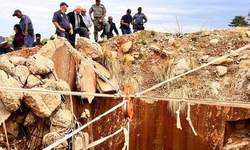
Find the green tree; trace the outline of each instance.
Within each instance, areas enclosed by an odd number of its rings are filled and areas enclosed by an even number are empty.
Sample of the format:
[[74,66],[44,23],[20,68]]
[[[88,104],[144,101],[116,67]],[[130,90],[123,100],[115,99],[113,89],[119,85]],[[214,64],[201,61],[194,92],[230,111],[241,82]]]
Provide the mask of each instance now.
[[244,16],[235,16],[231,23],[228,25],[231,27],[239,27],[237,26],[241,27],[245,27],[249,25]]

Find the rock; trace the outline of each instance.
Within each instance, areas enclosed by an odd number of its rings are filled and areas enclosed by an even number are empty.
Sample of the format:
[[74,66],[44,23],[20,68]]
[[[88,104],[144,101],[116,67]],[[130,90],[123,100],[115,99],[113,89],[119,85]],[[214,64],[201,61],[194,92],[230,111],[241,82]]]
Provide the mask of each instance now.
[[109,79],[111,76],[110,72],[103,66],[100,64],[94,61],[93,60],[93,64],[96,69],[103,75],[107,78]]
[[8,110],[6,108],[2,101],[0,99],[0,108],[2,116],[1,118],[0,116],[0,127],[2,123],[2,122],[8,119],[8,118],[11,114],[12,113]]
[[36,75],[30,75],[27,80],[26,88],[27,86],[27,88],[31,88],[41,85],[43,83],[41,77],[42,76]]
[[250,37],[250,31],[247,31],[246,33],[247,37]]
[[69,84],[65,81],[60,79],[57,81],[57,83],[56,90],[61,91],[71,91]]
[[204,32],[203,31],[201,35],[202,37],[209,36],[211,34],[210,31],[205,31]]
[[[43,137],[43,143],[44,147],[46,147],[50,145],[63,138],[63,136],[56,132],[51,132],[47,134]],[[56,150],[64,150],[68,148],[68,144],[67,141],[65,141],[63,142],[54,148]]]
[[38,54],[36,54],[34,55],[29,57],[26,64],[29,69],[32,73],[32,74],[37,75],[45,75],[49,73],[54,71],[54,62],[51,60],[45,57]]
[[[84,92],[95,93],[96,91],[96,75],[94,71],[89,67],[85,61],[80,61],[82,62],[78,65],[77,74],[77,80],[76,78],[77,89],[82,92]],[[83,100],[85,98],[89,99],[88,100],[90,104],[94,98],[94,96],[82,96]]]
[[64,133],[65,130],[70,127],[72,122],[73,116],[70,110],[59,109],[56,113],[56,114],[50,117],[51,125],[50,131],[51,130],[53,132],[57,132]]
[[226,73],[227,75],[227,67],[221,66],[217,66],[216,69],[217,74],[221,77],[225,75]]
[[18,79],[24,87],[24,85],[25,85],[27,80],[30,75],[30,71],[29,70],[26,66],[20,65],[16,67],[14,77]]
[[27,60],[26,58],[15,56],[11,56],[13,57],[10,57],[9,61],[14,65],[16,66],[21,65],[25,65]]
[[77,41],[77,46],[79,51],[85,56],[95,59],[101,58],[103,55],[103,51],[101,46],[97,43],[91,41],[90,39],[82,37],[79,37]]
[[[14,92],[0,91],[0,101],[1,99],[7,109],[12,112],[16,111],[21,105],[21,101],[23,98],[23,94],[19,92]],[[21,86],[18,82],[17,80],[16,80],[12,77],[8,77],[6,73],[4,71],[0,70],[0,86],[4,87],[21,88]]]
[[221,88],[219,83],[217,82],[213,82],[211,85],[211,91],[214,95],[218,95],[219,93],[220,88]]
[[44,85],[43,83],[42,88],[49,90],[56,90],[57,86],[57,82],[58,83],[56,80],[52,79],[44,79],[43,81]]
[[150,46],[149,49],[150,50],[161,53],[161,49],[156,45],[154,44]]
[[175,66],[174,68],[175,70],[175,75],[179,75],[184,73],[192,69],[190,67],[189,65],[184,58],[179,60],[178,61]]
[[0,69],[5,71],[7,73],[11,75],[13,75],[14,74],[15,66],[10,62],[8,58],[4,56],[5,57],[0,57]]
[[219,40],[217,39],[212,39],[211,41],[210,39],[210,44],[214,46],[218,44],[219,42]]
[[[55,110],[61,103],[61,96],[58,94],[37,94],[31,93],[33,94],[27,93],[25,93],[24,100],[25,104],[32,110],[35,115],[41,118],[43,118],[50,117],[51,115]],[[45,90],[41,88],[39,88],[42,90]],[[36,89],[38,89],[37,87]]]
[[174,37],[170,37],[168,40],[168,43],[171,45],[175,44],[176,41]]
[[36,117],[34,113],[31,111],[30,111],[26,117],[24,123],[24,127],[30,126],[34,125],[36,121]]
[[208,61],[209,55],[205,55],[201,57],[201,61],[203,62],[207,62]]
[[130,42],[127,42],[121,45],[120,50],[120,51],[124,53],[128,53],[132,46],[132,41],[128,41]]
[[[116,93],[116,89],[113,88],[110,84],[99,78],[97,78],[97,89],[102,93]],[[114,86],[118,88],[119,86],[117,81],[114,75],[113,77],[108,80],[114,85]]]
[[170,51],[166,50],[163,50],[162,53],[163,54],[167,56],[175,55],[174,54],[174,53]]
[[85,109],[81,115],[81,117],[79,118],[86,119],[90,117],[90,111],[87,109]]
[[124,56],[126,57],[125,58],[126,62],[135,63],[135,59],[132,55],[128,54]]

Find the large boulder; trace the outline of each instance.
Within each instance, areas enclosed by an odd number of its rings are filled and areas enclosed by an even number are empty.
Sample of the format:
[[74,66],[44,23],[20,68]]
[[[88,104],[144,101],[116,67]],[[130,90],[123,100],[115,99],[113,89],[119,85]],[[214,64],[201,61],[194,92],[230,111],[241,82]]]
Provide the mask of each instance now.
[[54,62],[51,60],[45,57],[38,54],[36,54],[34,55],[29,57],[26,64],[29,69],[32,73],[32,74],[39,75],[45,75],[49,73],[54,71]]
[[89,39],[88,38],[80,37],[79,39],[78,37],[77,45],[77,49],[86,56],[91,58],[96,59],[101,58],[103,56],[103,52],[102,48],[98,43],[94,42],[93,42]]
[[7,73],[11,75],[13,75],[14,74],[15,66],[10,62],[8,58],[4,56],[5,57],[0,57],[0,69],[5,71]]
[[94,61],[93,60],[94,67],[104,76],[109,79],[111,76],[110,72],[103,66],[100,64]]
[[29,70],[26,66],[20,65],[16,67],[14,77],[18,79],[22,85],[25,85],[27,80],[30,75],[30,71]]
[[[95,72],[91,69],[85,61],[80,61],[82,62],[78,65],[77,76],[77,81],[76,79],[77,88],[79,91],[84,92],[95,93],[96,91],[96,76]],[[90,104],[94,98],[94,96],[82,96],[82,98],[87,98],[89,102]]]
[[14,65],[16,66],[21,65],[25,65],[27,60],[28,59],[21,57],[17,56],[13,56],[11,57],[10,57],[9,61]]
[[[101,78],[97,78],[97,89],[102,93],[116,93],[116,89],[115,89],[108,83],[102,79]],[[119,88],[119,86],[116,78],[114,77],[116,76],[111,76],[113,77],[108,80],[116,87]]]
[[[16,111],[21,105],[21,101],[23,98],[23,94],[19,92],[14,92],[0,91],[0,101],[1,99],[7,109],[12,112]],[[21,88],[21,86],[17,80],[16,80],[12,77],[7,75],[4,71],[0,70],[0,86],[4,87]]]
[[[43,94],[25,93],[24,96],[24,101],[26,105],[27,106],[33,111],[35,115],[41,118],[46,118],[51,116],[51,115],[55,110],[61,103],[61,96],[58,94]],[[38,89],[44,90],[45,89],[39,88],[35,88]]]
[[73,116],[73,115],[70,110],[59,109],[54,115],[50,117],[51,125],[50,131],[55,132],[63,133],[66,129],[70,127],[72,122]]
[[26,88],[27,86],[27,88],[31,88],[41,85],[43,83],[42,80],[41,76],[37,75],[30,75],[27,80]]

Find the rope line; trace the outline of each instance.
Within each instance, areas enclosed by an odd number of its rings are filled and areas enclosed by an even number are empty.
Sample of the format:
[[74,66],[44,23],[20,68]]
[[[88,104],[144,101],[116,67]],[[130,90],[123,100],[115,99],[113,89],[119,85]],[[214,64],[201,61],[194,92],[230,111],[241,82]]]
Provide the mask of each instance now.
[[139,98],[150,99],[150,100],[155,101],[165,101],[180,102],[184,102],[192,104],[200,104],[216,106],[230,107],[234,107],[250,109],[250,102],[234,101],[217,101],[205,99],[197,99],[181,98],[175,98],[159,97],[142,96],[137,97]]
[[94,64],[92,64],[84,57],[75,49],[70,47],[72,47],[72,46],[68,44],[68,43],[64,41],[64,42],[70,49],[70,50],[75,52],[81,59],[85,61],[92,70],[97,74],[105,81],[109,84],[115,89],[117,93],[120,93],[119,87],[117,87],[111,82],[97,69],[92,65]]
[[33,89],[17,88],[7,87],[0,87],[0,91],[5,91],[18,92],[33,93],[50,94],[59,94],[64,95],[81,96],[89,96],[104,97],[115,98],[120,97],[120,95],[114,94],[102,94],[96,93],[80,92],[64,91],[55,91],[51,90]]
[[127,100],[126,100],[121,103],[112,108],[101,115],[97,117],[91,121],[87,123],[81,127],[75,130],[69,134],[67,135],[63,138],[59,140],[45,148],[42,150],[49,150],[55,147],[65,141],[73,136],[88,126],[100,119],[113,111],[120,107],[126,103],[127,103]]
[[237,52],[244,50],[250,47],[250,44],[246,45],[245,46],[238,49],[223,56],[217,58],[212,61],[211,61],[206,64],[200,66],[194,69],[189,71],[182,74],[166,80],[150,88],[145,90],[142,92],[136,94],[136,96],[142,95],[159,87],[169,82],[181,77],[196,71],[203,68],[208,66],[220,60],[228,57],[232,55]]

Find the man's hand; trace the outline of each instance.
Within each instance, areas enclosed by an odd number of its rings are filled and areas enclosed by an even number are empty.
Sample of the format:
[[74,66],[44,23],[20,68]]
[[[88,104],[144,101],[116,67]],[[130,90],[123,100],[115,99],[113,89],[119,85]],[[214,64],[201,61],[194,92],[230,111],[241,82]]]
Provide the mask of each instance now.
[[73,29],[71,28],[69,32],[71,36],[72,34],[73,36]]
[[23,34],[26,38],[28,36],[28,32],[23,32]]
[[62,32],[65,32],[65,29],[64,28],[60,28],[61,33]]
[[102,19],[100,19],[99,22],[100,24],[102,21]]

